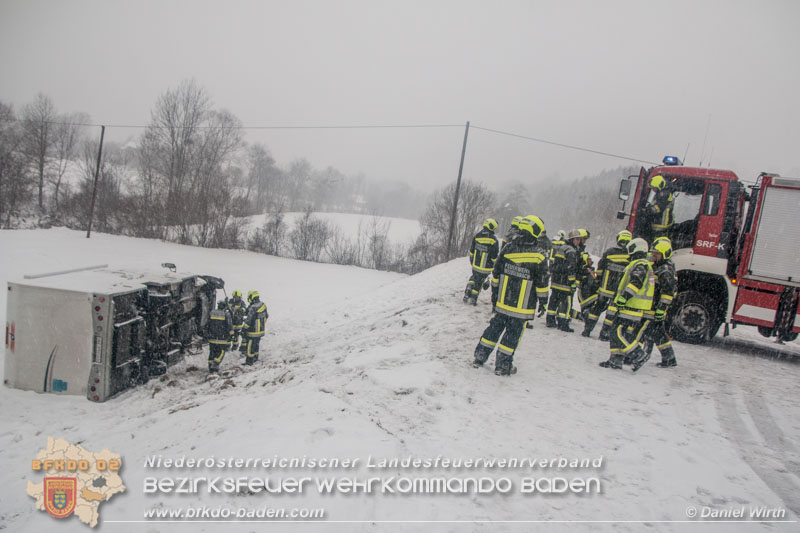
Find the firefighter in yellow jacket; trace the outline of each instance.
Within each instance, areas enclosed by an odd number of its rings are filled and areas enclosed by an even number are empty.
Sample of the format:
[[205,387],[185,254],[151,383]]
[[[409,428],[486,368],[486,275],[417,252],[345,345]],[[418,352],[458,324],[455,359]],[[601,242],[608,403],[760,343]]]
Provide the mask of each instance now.
[[641,346],[641,338],[647,321],[643,319],[644,312],[651,310],[655,289],[655,281],[652,267],[647,259],[648,242],[641,238],[635,238],[628,243],[627,248],[630,260],[616,291],[614,301],[618,309],[610,340],[610,360],[601,362],[600,366],[619,370],[627,357],[633,361],[633,371],[638,370],[637,362],[644,359],[644,351]]
[[247,299],[249,304],[243,326],[243,334],[247,342],[246,347],[246,365],[253,365],[259,358],[260,339],[265,335],[265,327],[268,316],[266,304],[260,301],[259,293],[253,289],[247,294]]
[[491,274],[499,251],[499,245],[498,240],[494,232],[498,225],[497,220],[488,217],[483,223],[482,229],[477,233],[473,239],[469,254],[472,270],[472,275],[466,286],[463,301],[477,306],[477,300],[485,279]]
[[492,299],[496,311],[475,348],[473,366],[480,367],[487,361],[493,350],[497,348],[495,363],[495,375],[506,376],[516,373],[516,368],[513,364],[513,357],[524,331],[526,321],[533,319],[538,301],[541,314],[545,311],[548,297],[548,282],[547,257],[544,249],[540,247],[537,241],[544,230],[544,224],[538,217],[531,215],[519,222],[520,235],[503,248],[495,264],[492,274]]

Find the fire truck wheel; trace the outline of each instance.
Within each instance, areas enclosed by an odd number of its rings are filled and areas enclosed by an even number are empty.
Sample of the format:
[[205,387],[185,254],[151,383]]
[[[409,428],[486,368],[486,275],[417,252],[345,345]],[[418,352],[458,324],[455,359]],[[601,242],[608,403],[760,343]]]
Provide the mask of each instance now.
[[707,342],[715,335],[721,324],[717,316],[716,310],[718,306],[708,295],[697,291],[687,291],[678,294],[673,303],[669,331],[670,335],[677,341],[693,344],[702,344]]
[[[773,328],[764,326],[758,326],[757,328],[759,333],[763,336],[768,338],[772,337],[774,332]],[[783,333],[781,340],[785,342],[790,342],[796,340],[798,337],[798,333],[794,332]]]

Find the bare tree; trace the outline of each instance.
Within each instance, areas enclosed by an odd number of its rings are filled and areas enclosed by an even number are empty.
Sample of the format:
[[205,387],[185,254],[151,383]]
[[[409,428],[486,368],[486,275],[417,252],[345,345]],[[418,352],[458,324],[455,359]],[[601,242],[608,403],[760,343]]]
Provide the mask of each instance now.
[[50,169],[48,180],[53,188],[53,206],[57,212],[60,207],[62,182],[69,165],[78,155],[79,147],[85,135],[85,124],[89,124],[89,116],[84,113],[63,114],[58,118],[58,122],[54,126],[54,139]]
[[[461,186],[453,238],[452,250],[453,256],[464,255],[468,252],[473,237],[479,226],[480,221],[488,216],[492,216],[495,209],[496,196],[483,185],[464,180]],[[455,183],[433,193],[420,220],[426,236],[428,246],[432,247],[437,258],[437,263],[445,260],[450,221],[454,199]]]
[[311,165],[304,157],[291,162],[289,170],[287,174],[289,210],[292,211],[306,199],[306,194],[307,190],[310,185],[310,180],[313,170]]
[[58,119],[54,104],[49,97],[39,93],[33,102],[24,106],[22,112],[23,151],[30,166],[34,171],[38,180],[38,204],[40,211],[44,211],[44,188],[46,167],[55,142],[55,123]]
[[309,206],[305,211],[303,217],[298,219],[289,235],[289,239],[295,259],[305,260],[319,261],[324,250],[331,231],[329,225],[313,216],[313,210]]
[[[179,242],[189,244],[196,242],[204,246],[208,240],[214,206],[214,189],[231,186],[227,179],[230,174],[226,168],[242,143],[241,125],[237,118],[227,111],[214,111],[207,93],[193,81],[184,81],[174,90],[169,90],[159,98],[151,115],[151,121],[140,141],[140,155],[142,191],[149,202],[160,204],[163,197],[163,204],[149,211],[163,224],[175,226]],[[193,234],[192,225],[199,225],[199,229]]]
[[263,144],[254,144],[249,147],[247,153],[247,172],[246,179],[247,187],[245,196],[250,204],[248,213],[262,213],[266,211],[271,211],[282,202],[278,197],[280,190],[281,172],[268,149]]
[[15,119],[13,108],[9,105],[0,102],[0,217],[5,218],[5,227],[10,228],[12,213],[17,210],[20,204],[28,199],[30,188],[25,171],[25,161],[20,151],[22,140],[21,129]]

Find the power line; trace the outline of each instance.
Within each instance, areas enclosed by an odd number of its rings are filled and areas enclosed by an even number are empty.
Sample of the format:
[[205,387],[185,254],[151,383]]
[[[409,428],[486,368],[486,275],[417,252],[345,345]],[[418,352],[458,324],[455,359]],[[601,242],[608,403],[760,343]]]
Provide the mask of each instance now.
[[478,126],[472,126],[473,128],[489,132],[528,140],[541,143],[577,150],[596,154],[618,158],[641,163],[645,163],[653,165],[659,164],[642,159],[625,156],[591,149],[537,138],[482,127]]
[[[153,124],[147,125],[117,124],[105,124],[83,123],[51,121],[44,122],[51,125],[68,125],[86,127],[95,127],[141,129],[151,128],[164,129],[169,128],[184,129],[188,128],[195,129],[219,129],[226,127],[231,129],[250,130],[279,130],[296,129],[300,130],[317,129],[391,129],[414,128],[451,128],[456,127],[461,128],[464,124],[400,124],[356,125],[288,125],[266,126],[245,126],[247,125],[233,126],[195,125],[188,126],[174,125],[170,126]],[[24,119],[18,118],[4,119],[8,121],[22,122]]]

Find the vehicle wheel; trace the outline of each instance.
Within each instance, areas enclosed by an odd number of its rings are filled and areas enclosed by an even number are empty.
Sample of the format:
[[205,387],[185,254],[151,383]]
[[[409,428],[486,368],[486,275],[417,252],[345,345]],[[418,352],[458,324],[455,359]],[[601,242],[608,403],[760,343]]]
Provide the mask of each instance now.
[[717,310],[718,304],[706,294],[696,291],[688,291],[678,294],[671,307],[671,318],[667,328],[671,336],[677,341],[693,344],[702,344],[708,342],[716,333],[721,323],[717,316]]
[[762,326],[757,326],[758,332],[763,336],[768,338],[772,336],[773,329],[772,327]]

